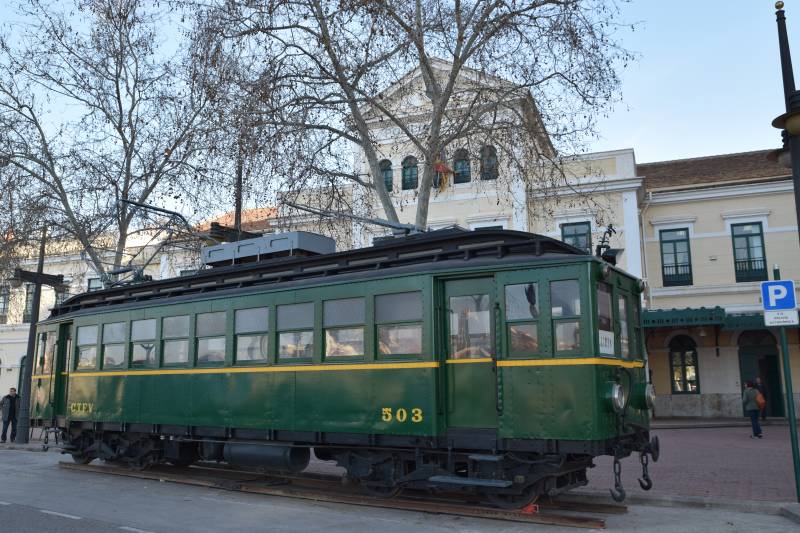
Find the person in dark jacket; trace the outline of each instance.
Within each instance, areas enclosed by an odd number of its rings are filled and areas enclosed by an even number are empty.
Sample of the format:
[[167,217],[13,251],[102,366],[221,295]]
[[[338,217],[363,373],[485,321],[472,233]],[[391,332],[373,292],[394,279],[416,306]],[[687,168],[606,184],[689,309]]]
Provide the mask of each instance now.
[[10,424],[11,426],[11,434],[10,436],[12,443],[16,437],[17,424],[19,412],[20,400],[15,388],[11,388],[9,394],[0,399],[0,409],[2,412],[2,433],[0,436],[0,443],[5,443],[7,439],[7,431]]
[[752,431],[751,438],[762,438],[762,431],[759,422],[759,409],[756,399],[758,392],[754,387],[753,382],[747,380],[742,398],[744,410],[749,416],[751,421]]
[[[767,397],[766,388],[761,378],[762,377],[756,377],[754,388],[761,393],[763,398],[766,400]],[[760,410],[761,418],[762,421],[766,421],[766,403],[764,408]]]

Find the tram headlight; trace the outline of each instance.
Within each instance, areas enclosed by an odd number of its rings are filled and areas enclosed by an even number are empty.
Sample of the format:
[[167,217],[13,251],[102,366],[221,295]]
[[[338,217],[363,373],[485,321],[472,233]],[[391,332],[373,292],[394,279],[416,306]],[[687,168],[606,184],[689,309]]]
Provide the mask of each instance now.
[[613,407],[616,412],[622,413],[625,407],[627,398],[626,397],[626,393],[624,389],[621,384],[617,383],[612,383],[609,396]]
[[644,395],[647,408],[651,410],[654,408],[656,397],[655,389],[652,383],[648,383],[645,388]]

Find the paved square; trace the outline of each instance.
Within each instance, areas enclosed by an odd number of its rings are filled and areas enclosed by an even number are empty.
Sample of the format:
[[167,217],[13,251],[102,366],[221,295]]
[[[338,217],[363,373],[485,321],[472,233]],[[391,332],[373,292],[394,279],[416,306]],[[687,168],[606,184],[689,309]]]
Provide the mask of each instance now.
[[[750,439],[750,427],[695,428],[687,429],[657,429],[652,432],[659,437],[661,444],[661,455],[658,463],[650,463],[650,474],[655,486],[647,493],[642,491],[636,479],[641,475],[638,454],[624,460],[622,474],[623,484],[628,494],[673,495],[753,500],[795,501],[791,447],[788,426],[764,426],[764,439]],[[612,461],[609,456],[596,459],[597,467],[589,471],[590,489],[604,490],[613,486]]]

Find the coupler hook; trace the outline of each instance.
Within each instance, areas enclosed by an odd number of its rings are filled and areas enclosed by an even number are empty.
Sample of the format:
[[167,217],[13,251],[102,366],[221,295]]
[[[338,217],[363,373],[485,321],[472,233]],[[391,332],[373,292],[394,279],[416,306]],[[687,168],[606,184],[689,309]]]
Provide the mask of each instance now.
[[642,467],[642,477],[638,481],[641,488],[645,491],[649,491],[653,486],[652,480],[649,476],[648,470],[649,458],[647,452],[640,452],[640,460]]
[[622,486],[621,477],[621,463],[618,456],[615,454],[613,463],[614,483],[614,489],[609,489],[612,499],[617,502],[621,502],[625,500],[626,496],[626,492]]

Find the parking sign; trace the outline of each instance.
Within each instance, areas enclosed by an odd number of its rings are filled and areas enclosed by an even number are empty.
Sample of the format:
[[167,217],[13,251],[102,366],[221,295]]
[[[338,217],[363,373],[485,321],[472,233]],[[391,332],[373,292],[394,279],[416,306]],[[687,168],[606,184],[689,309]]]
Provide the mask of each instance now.
[[765,326],[781,326],[798,325],[798,314],[796,308],[796,303],[794,283],[792,280],[780,280],[776,281],[765,281],[761,283],[762,306],[764,310]]

